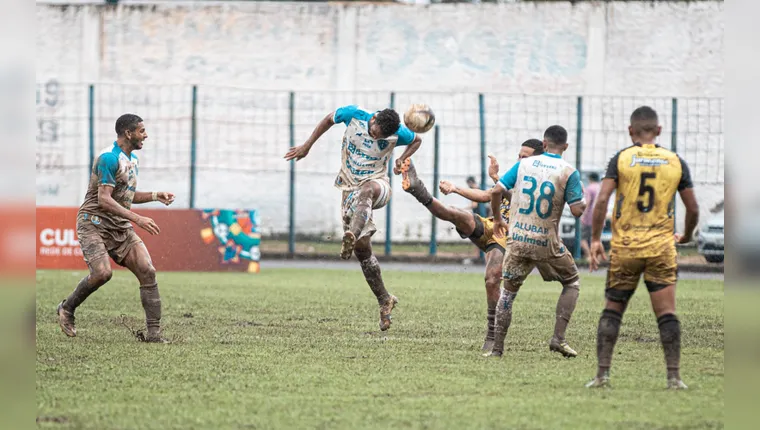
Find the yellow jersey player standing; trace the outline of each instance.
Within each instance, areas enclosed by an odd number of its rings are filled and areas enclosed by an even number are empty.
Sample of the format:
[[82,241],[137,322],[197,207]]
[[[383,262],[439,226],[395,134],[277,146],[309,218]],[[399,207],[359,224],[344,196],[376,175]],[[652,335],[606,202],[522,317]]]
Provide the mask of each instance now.
[[[671,389],[684,389],[688,387],[681,381],[679,369],[681,329],[675,310],[677,272],[676,243],[689,243],[698,222],[698,208],[688,167],[682,158],[675,153],[659,146],[655,142],[661,131],[657,114],[651,107],[643,106],[635,110],[630,117],[629,133],[634,145],[620,151],[610,160],[594,210],[591,249],[591,270],[597,270],[600,260],[607,259],[600,239],[610,195],[615,191],[616,199],[612,224],[613,232],[605,293],[606,304],[599,321],[597,337],[598,373],[586,387],[608,387],[611,360],[623,315],[643,273],[654,312],[657,318],[667,369],[667,386]],[[685,206],[685,234],[681,236],[674,235],[674,207],[677,190]]]

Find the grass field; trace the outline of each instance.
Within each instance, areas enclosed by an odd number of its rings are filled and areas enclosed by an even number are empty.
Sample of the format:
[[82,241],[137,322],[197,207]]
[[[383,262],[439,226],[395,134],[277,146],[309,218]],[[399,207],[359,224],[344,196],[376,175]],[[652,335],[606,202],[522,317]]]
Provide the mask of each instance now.
[[722,428],[724,419],[724,366],[723,281],[682,281],[679,285],[679,313],[683,330],[682,376],[691,389],[684,392],[666,392],[663,359],[656,323],[650,311],[646,289],[638,290],[625,317],[613,365],[613,389],[599,391],[582,388],[595,372],[596,326],[603,301],[603,277],[584,277],[578,305],[567,338],[581,356],[569,361],[549,352],[546,342],[551,335],[559,286],[531,277],[514,303],[514,316],[504,359],[485,359],[480,353],[485,316],[482,276],[453,273],[384,273],[389,290],[400,298],[390,332],[378,332],[376,304],[359,271],[305,270],[265,270],[260,274],[158,274],[164,307],[165,334],[178,340],[169,346],[137,343],[119,317],[125,313],[126,323],[137,327],[144,321],[136,283],[129,273],[121,271],[77,311],[78,338],[66,338],[55,323],[54,306],[69,292],[84,273],[37,272],[37,324],[36,397],[38,425],[47,428],[125,429],[422,428],[594,429],[599,428]]

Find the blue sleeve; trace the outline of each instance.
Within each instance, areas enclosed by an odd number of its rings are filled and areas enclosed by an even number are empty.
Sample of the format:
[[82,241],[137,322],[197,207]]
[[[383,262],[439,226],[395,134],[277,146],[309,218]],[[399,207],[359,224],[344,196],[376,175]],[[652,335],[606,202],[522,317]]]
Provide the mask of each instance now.
[[98,178],[98,185],[105,185],[116,186],[115,176],[118,170],[118,159],[113,153],[106,153],[101,155],[98,159],[96,167],[96,171]]
[[508,172],[501,177],[499,181],[507,190],[511,190],[515,186],[520,162],[518,161]]
[[333,118],[334,123],[343,123],[346,125],[348,125],[359,109],[357,105],[349,105],[338,108],[335,112]]
[[414,141],[415,137],[415,133],[413,132],[403,124],[401,124],[397,132],[398,139],[396,146],[406,146],[410,144]]
[[568,179],[565,190],[564,194],[564,198],[567,204],[571,204],[579,202],[583,199],[583,189],[581,184],[580,175],[577,170],[572,173]]

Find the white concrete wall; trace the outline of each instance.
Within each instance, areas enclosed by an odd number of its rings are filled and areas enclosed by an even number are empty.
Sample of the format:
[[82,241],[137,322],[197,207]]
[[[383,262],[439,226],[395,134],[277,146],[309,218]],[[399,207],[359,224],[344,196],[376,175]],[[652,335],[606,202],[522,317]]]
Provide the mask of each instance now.
[[[628,144],[625,133],[626,117],[639,103],[653,104],[661,114],[665,129],[661,144],[670,145],[671,97],[680,97],[678,147],[692,166],[695,179],[720,185],[700,185],[698,192],[705,209],[722,199],[723,159],[722,114],[723,63],[723,3],[570,3],[483,5],[361,5],[298,3],[163,3],[107,7],[100,5],[46,5],[37,3],[38,95],[38,205],[78,205],[84,193],[88,163],[87,84],[96,82],[96,146],[110,144],[114,119],[127,110],[144,116],[151,136],[143,152],[140,188],[171,189],[179,194],[177,205],[187,205],[191,84],[199,84],[197,205],[204,206],[253,206],[261,209],[265,225],[276,232],[287,228],[288,165],[281,158],[289,144],[287,91],[296,91],[296,144],[306,138],[317,121],[340,104],[357,103],[371,109],[387,107],[390,91],[397,91],[396,108],[401,110],[411,102],[428,102],[436,112],[441,129],[442,177],[462,182],[465,176],[480,172],[478,92],[485,92],[487,150],[498,156],[505,168],[513,162],[519,143],[555,122],[567,126],[575,143],[576,96],[584,94],[583,166],[600,170],[612,153]],[[299,162],[297,219],[302,232],[335,232],[338,228],[339,193],[330,186],[340,160],[337,148],[341,131],[337,126],[318,143],[310,157]],[[393,206],[394,236],[399,239],[426,236],[431,219],[396,184]],[[432,170],[432,135],[427,135],[417,163],[424,173]],[[455,238],[453,231],[440,227],[440,239]],[[501,95],[496,93],[551,95],[547,97]],[[452,197],[443,201],[464,206],[465,201]],[[686,97],[713,97],[708,101],[686,101]],[[384,227],[384,213],[377,213],[377,222]],[[576,159],[572,146],[568,159]]]

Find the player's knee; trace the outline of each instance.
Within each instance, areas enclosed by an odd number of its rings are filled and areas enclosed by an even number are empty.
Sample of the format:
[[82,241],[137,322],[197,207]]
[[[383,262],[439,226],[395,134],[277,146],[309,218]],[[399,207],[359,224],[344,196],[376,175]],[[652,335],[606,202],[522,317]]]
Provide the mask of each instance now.
[[573,281],[568,283],[563,283],[563,289],[578,290],[579,290],[580,286],[580,281],[581,280],[577,279]]
[[492,270],[486,272],[485,277],[485,283],[487,288],[497,288],[501,282],[502,275],[499,270],[494,271]]
[[148,264],[140,269],[140,281],[141,285],[148,285],[155,284],[156,280],[156,271],[152,264]]
[[104,284],[111,280],[112,276],[112,269],[104,264],[103,266],[98,267],[93,270],[90,275],[90,280],[92,284],[99,286]]

